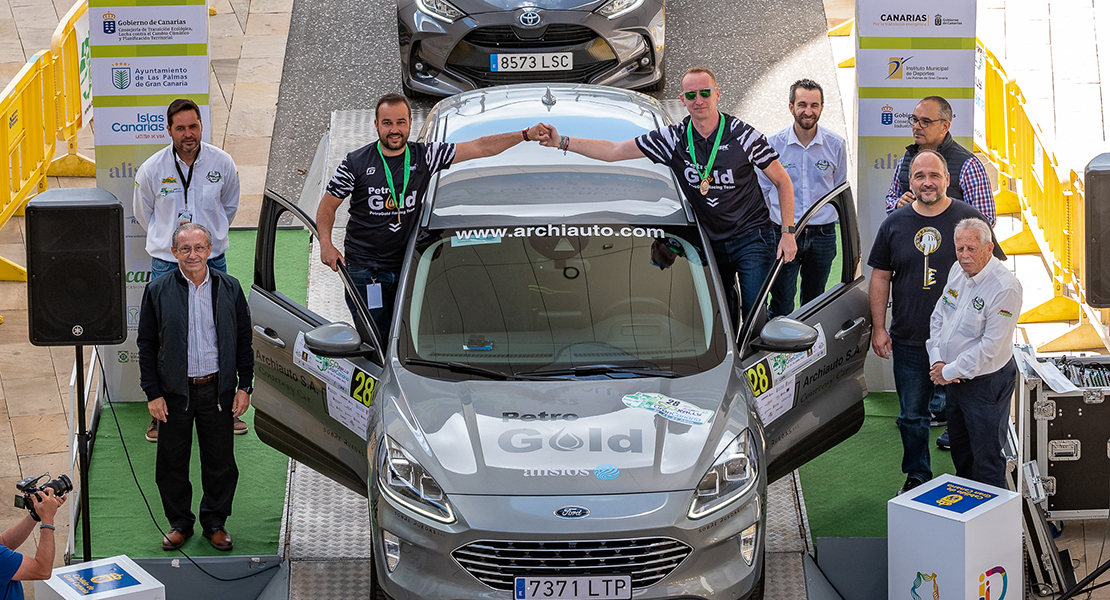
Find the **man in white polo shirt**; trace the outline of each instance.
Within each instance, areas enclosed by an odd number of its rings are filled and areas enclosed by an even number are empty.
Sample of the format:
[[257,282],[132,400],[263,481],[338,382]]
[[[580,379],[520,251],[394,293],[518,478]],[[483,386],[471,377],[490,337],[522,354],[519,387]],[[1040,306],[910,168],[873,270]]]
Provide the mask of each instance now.
[[926,344],[931,365],[930,377],[934,384],[947,386],[947,415],[952,457],[958,476],[1006,489],[1005,460],[1001,453],[1007,429],[1016,374],[1013,352],[1013,335],[1022,300],[1022,287],[1017,278],[992,255],[991,229],[981,219],[964,219],[957,224],[953,236],[958,261],[951,268],[943,294],[936,304],[930,321],[930,337]]
[[[136,172],[133,205],[135,218],[147,232],[146,251],[152,258],[150,282],[161,276],[178,270],[178,263],[171,250],[173,233],[180,225],[191,222],[204,226],[212,235],[211,257],[207,263],[210,269],[227,273],[225,253],[229,246],[228,232],[239,206],[240,184],[237,169],[231,156],[222,150],[202,141],[201,109],[191,100],[178,98],[170,104],[167,111],[167,127],[172,143],[146,160]],[[152,420],[146,432],[146,440],[156,443],[158,434],[158,421]],[[234,423],[236,434],[246,434],[248,425],[236,416]]]
[[[847,156],[845,139],[818,125],[823,106],[823,90],[819,84],[809,79],[800,79],[791,86],[789,92],[789,108],[795,123],[769,137],[768,142],[780,154],[780,161],[793,183],[795,216],[799,220],[810,207],[847,179]],[[797,254],[793,261],[785,262],[771,290],[769,317],[791,314],[795,308],[794,301],[797,294],[799,272],[801,276],[801,305],[806,304],[824,292],[833,260],[837,252],[836,222],[839,218],[834,207],[826,206],[818,211],[809,222],[796,236]],[[756,171],[778,236],[782,222],[778,189],[762,171]]]

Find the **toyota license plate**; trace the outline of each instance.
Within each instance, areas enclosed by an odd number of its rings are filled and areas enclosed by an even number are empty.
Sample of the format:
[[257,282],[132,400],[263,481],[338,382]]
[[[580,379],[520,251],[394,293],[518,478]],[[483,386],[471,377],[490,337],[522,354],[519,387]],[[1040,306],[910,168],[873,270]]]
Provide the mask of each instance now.
[[571,70],[573,66],[572,53],[568,52],[558,53],[508,54],[490,54],[490,67],[492,72],[521,71],[552,71]]
[[626,575],[622,576],[560,577],[515,577],[514,600],[550,599],[569,600],[629,600],[631,596],[631,577]]

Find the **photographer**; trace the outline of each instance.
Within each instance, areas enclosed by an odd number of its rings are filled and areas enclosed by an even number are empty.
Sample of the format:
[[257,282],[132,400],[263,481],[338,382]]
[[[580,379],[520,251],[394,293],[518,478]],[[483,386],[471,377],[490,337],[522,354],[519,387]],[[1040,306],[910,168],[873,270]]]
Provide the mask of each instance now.
[[36,525],[30,513],[0,536],[0,600],[23,600],[24,594],[21,581],[48,579],[51,575],[55,557],[54,518],[58,509],[65,501],[65,496],[55,496],[53,488],[48,488],[31,496],[35,513],[41,518],[39,543],[34,557],[24,556],[14,550],[24,543]]

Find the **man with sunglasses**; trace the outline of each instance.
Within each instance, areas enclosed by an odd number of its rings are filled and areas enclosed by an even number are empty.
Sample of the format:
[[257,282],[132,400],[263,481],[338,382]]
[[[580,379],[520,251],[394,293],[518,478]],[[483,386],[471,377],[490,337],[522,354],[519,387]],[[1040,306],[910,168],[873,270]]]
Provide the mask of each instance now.
[[[778,154],[762,134],[740,119],[717,111],[721,93],[712,71],[703,67],[693,67],[682,76],[682,101],[690,115],[682,123],[655,130],[633,139],[619,142],[560,136],[554,127],[547,125],[548,135],[540,144],[575,152],[592,158],[609,162],[647,157],[655,163],[667,165],[681,183],[682,190],[710,239],[721,276],[727,282],[739,277],[739,299],[734,285],[725,285],[733,321],[737,320],[739,303],[745,317],[751,313],[758,293],[777,254],[786,262],[793,260],[796,250],[794,235],[794,192],[790,178],[778,160]],[[782,235],[776,246],[777,235],[756,176],[756,168],[763,171],[775,186],[782,199]]]
[[906,147],[906,151],[897,163],[891,186],[886,197],[886,213],[890,212],[915,201],[909,184],[910,164],[917,153],[924,149],[935,150],[944,157],[953,176],[946,193],[948,197],[969,203],[981,212],[993,228],[995,221],[995,205],[990,181],[982,164],[972,153],[954,141],[949,131],[954,113],[949,102],[940,96],[930,96],[921,100],[916,106],[910,120],[915,143]]

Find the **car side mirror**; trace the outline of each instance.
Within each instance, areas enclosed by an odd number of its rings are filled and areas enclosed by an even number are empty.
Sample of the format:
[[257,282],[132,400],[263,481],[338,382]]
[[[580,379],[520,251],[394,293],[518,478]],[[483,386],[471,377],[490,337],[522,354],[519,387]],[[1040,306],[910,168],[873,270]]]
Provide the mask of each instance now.
[[357,356],[361,355],[366,352],[361,339],[356,329],[352,326],[343,322],[334,322],[314,329],[305,333],[305,345],[310,351],[319,356],[335,358]]
[[751,347],[760,350],[779,352],[799,352],[809,350],[817,341],[819,334],[815,328],[796,320],[785,317],[776,317],[763,327],[760,334],[760,339],[752,342]]

